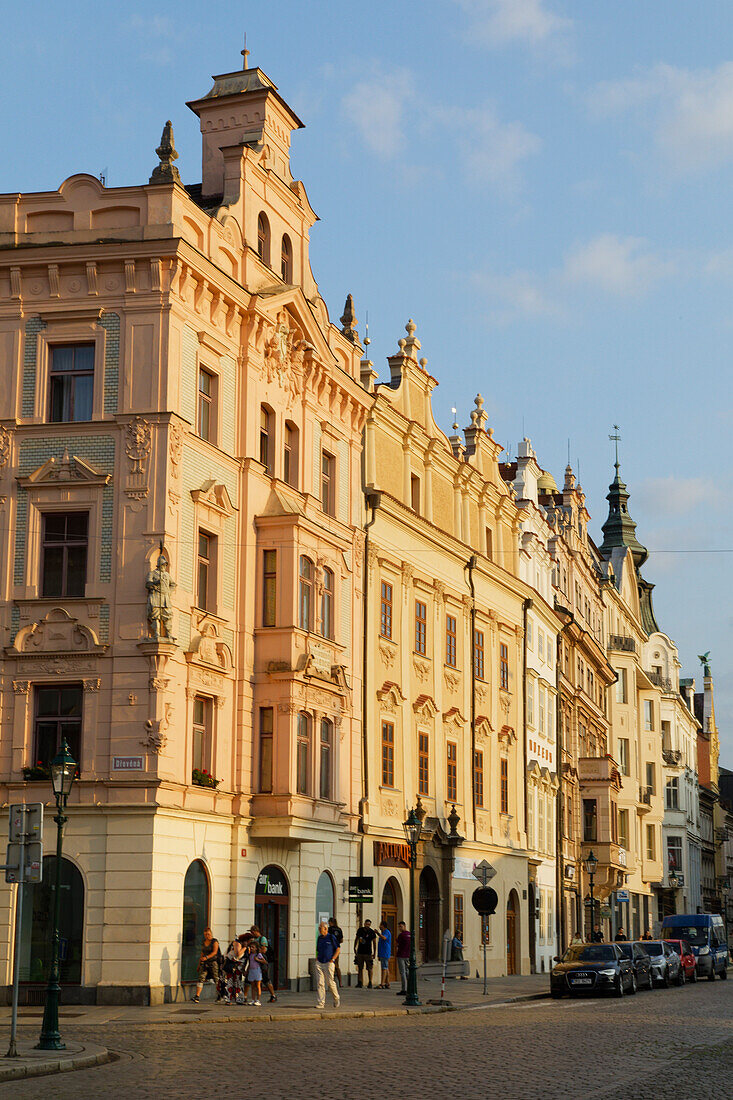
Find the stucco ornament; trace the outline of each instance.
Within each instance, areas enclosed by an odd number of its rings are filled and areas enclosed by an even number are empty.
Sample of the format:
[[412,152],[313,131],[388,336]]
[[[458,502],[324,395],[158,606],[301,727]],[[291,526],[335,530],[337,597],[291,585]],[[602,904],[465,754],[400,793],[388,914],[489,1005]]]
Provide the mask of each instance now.
[[125,451],[132,464],[131,473],[142,473],[142,464],[149,455],[151,447],[151,426],[145,419],[136,415],[128,424]]
[[176,587],[176,583],[170,576],[167,560],[161,552],[157,559],[156,568],[148,573],[145,584],[148,591],[147,610],[147,617],[149,632],[156,641],[165,636],[171,643],[176,640],[172,630],[172,594]]
[[285,311],[281,311],[271,329],[264,348],[265,371],[268,382],[277,381],[293,398],[301,392],[302,372],[306,343],[300,337],[300,333],[290,322],[289,316]]
[[4,467],[8,462],[10,455],[10,451],[11,439],[10,434],[4,426],[0,426],[0,468]]

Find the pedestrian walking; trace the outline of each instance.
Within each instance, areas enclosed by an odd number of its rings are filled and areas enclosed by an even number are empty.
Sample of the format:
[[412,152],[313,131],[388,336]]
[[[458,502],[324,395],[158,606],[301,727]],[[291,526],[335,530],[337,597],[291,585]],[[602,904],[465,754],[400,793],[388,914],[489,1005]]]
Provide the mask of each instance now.
[[619,928],[615,936],[615,942],[627,941],[627,937],[624,931],[623,927],[619,927]]
[[204,983],[207,979],[213,981],[218,986],[220,950],[218,941],[213,936],[211,929],[207,927],[204,930],[202,946],[197,973],[197,984],[193,1001],[198,1004]]
[[595,930],[593,932],[591,937],[591,941],[596,943],[600,943],[604,942],[604,937],[600,927],[596,926]]
[[265,961],[261,964],[262,976],[262,984],[270,993],[270,1003],[277,1001],[277,997],[273,986],[270,968],[271,962],[274,966],[274,956],[273,949],[268,940],[265,936],[261,934],[259,928],[253,925],[250,929],[250,933],[257,943]]
[[[343,932],[337,922],[336,918],[332,916],[328,920],[329,931],[334,937],[340,949],[343,941]],[[340,989],[342,984],[340,964],[340,952],[334,959],[334,969],[335,979]]]
[[372,988],[372,979],[373,963],[376,953],[377,932],[371,926],[371,922],[368,918],[356,932],[354,944],[355,958],[358,973],[357,988],[363,988],[363,972],[366,967],[368,978],[368,988]]
[[396,943],[396,955],[401,988],[396,996],[406,995],[407,991],[407,979],[410,950],[411,934],[407,929],[405,921],[400,921],[398,925],[398,933]]
[[316,948],[317,1008],[325,1008],[326,1000],[326,989],[331,993],[336,1008],[340,1007],[340,995],[334,979],[335,962],[338,958],[340,953],[340,946],[326,922],[322,921],[319,926],[319,934],[317,939]]
[[388,989],[390,985],[389,980],[389,964],[392,952],[392,935],[386,921],[382,920],[380,923],[380,930],[378,936],[378,945],[377,952],[380,965],[380,983],[379,988],[384,989]]

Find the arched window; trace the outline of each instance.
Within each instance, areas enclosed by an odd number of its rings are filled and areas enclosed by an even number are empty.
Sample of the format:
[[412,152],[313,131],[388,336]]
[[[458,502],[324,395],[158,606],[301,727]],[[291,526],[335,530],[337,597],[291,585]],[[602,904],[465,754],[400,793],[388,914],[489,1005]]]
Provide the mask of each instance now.
[[298,624],[301,629],[310,632],[312,628],[313,616],[313,579],[314,569],[312,561],[307,556],[301,556],[299,563],[299,607]]
[[284,234],[282,238],[281,247],[281,276],[283,281],[288,284],[292,283],[292,247],[290,239],[288,235]]
[[192,862],[187,869],[184,881],[183,898],[181,980],[185,981],[195,979],[203,938],[203,933],[209,922],[210,893],[208,876],[203,862],[197,859]]
[[323,590],[321,600],[321,633],[324,638],[333,638],[334,614],[334,574],[332,570],[326,567],[323,572]]
[[296,790],[298,794],[310,795],[311,728],[311,716],[304,712],[299,712],[297,720]]
[[271,477],[274,473],[274,414],[266,405],[262,404],[260,410],[259,460]]
[[[53,936],[52,919],[55,890],[56,856],[45,856],[43,860],[42,881],[34,884],[26,883],[21,888],[23,892],[23,917],[19,959],[19,978],[21,982],[41,983],[47,980]],[[59,930],[65,948],[60,959],[60,979],[63,984],[81,984],[84,911],[84,885],[81,873],[71,861],[62,857],[60,880],[60,909]]]
[[330,719],[322,718],[320,725],[319,783],[319,793],[320,799],[333,799],[333,724]]
[[297,489],[298,483],[299,436],[298,427],[290,421],[286,421],[283,449],[283,478],[285,482]]
[[260,212],[258,217],[257,238],[258,241],[257,246],[258,254],[264,263],[269,267],[270,265],[270,227],[268,219],[264,212]]
[[327,871],[323,871],[320,875],[318,880],[316,894],[316,922],[317,926],[321,921],[327,921],[331,916],[335,916],[335,894],[333,880]]

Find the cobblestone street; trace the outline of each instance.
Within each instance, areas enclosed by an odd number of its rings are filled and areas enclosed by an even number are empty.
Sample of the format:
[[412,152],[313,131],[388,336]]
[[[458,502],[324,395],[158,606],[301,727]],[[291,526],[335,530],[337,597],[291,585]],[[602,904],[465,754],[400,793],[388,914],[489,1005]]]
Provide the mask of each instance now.
[[248,1095],[276,1100],[342,1100],[346,1096],[378,1100],[388,1097],[484,1097],[511,1100],[563,1097],[650,1100],[683,1097],[688,1100],[723,1094],[733,1072],[733,983],[718,983],[640,994],[620,1000],[541,1001],[438,1015],[236,1025],[198,1021],[178,1026],[106,1025],[84,1029],[69,1020],[62,1025],[65,1038],[103,1043],[121,1055],[117,1062],[96,1069],[3,1085],[0,1092],[18,1099],[52,1095],[55,1100],[132,1096],[137,1100]]

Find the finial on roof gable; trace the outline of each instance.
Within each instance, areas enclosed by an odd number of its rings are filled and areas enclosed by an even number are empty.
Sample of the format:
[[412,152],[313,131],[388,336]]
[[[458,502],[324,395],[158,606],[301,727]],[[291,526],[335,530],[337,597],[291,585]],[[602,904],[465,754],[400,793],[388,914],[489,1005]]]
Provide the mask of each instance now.
[[341,332],[350,342],[355,343],[358,338],[358,333],[356,328],[357,322],[352,294],[348,293],[343,314],[340,319],[342,324]]
[[408,337],[399,345],[403,348],[403,353],[413,359],[417,360],[417,356],[416,352],[420,350],[421,346],[420,341],[413,335],[416,331],[416,323],[410,318],[405,327]]
[[150,184],[181,182],[180,173],[173,163],[179,155],[175,148],[172,124],[169,119],[165,124],[162,134],[160,144],[156,150],[160,163],[153,171],[149,180]]

